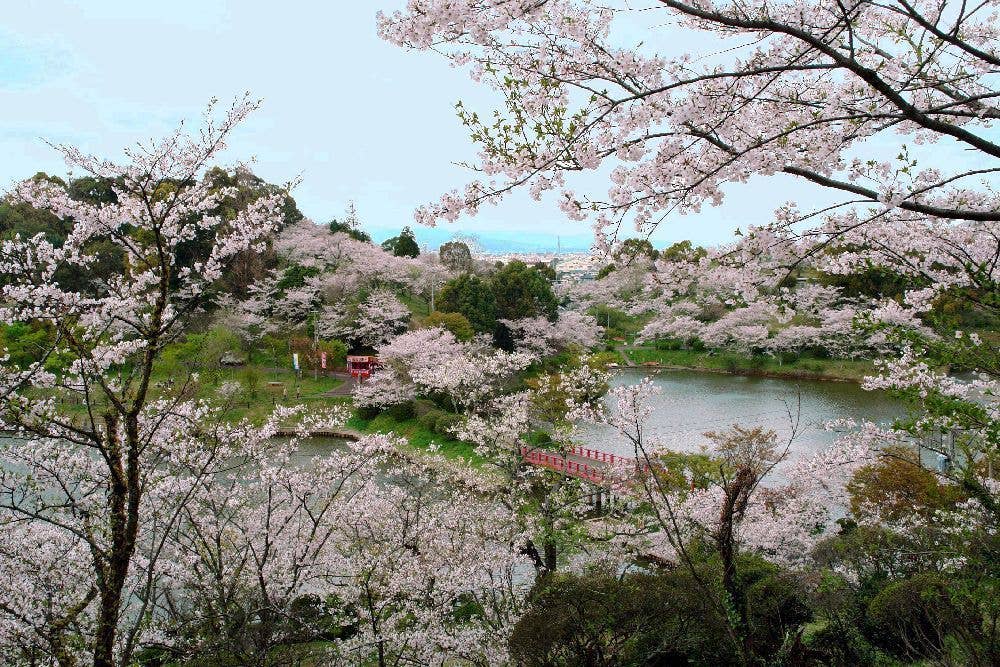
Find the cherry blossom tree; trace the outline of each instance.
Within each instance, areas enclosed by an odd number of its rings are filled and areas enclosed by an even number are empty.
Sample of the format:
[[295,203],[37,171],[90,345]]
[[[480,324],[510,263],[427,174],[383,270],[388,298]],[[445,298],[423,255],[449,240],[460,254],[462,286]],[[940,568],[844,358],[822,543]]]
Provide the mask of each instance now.
[[[785,174],[843,196],[842,202],[873,204],[873,220],[895,210],[940,220],[998,222],[995,191],[977,187],[975,180],[994,175],[1000,151],[988,128],[1000,114],[995,104],[996,8],[991,2],[973,6],[905,2],[789,3],[762,6],[725,2],[692,3],[666,0],[640,5],[565,0],[514,4],[508,2],[411,0],[405,10],[379,16],[380,35],[391,42],[411,49],[434,50],[504,96],[498,124],[460,106],[460,115],[481,148],[478,167],[490,181],[476,181],[418,212],[419,220],[452,219],[523,185],[535,193],[564,187],[566,172],[613,169],[606,198],[580,197],[566,189],[560,195],[564,210],[577,219],[594,212],[601,239],[629,216],[639,230],[657,224],[667,212],[697,212],[702,205],[721,202],[725,182],[745,183],[751,176]],[[954,169],[916,168],[906,145],[947,144],[972,151],[978,159],[959,163]],[[670,24],[703,33],[712,57],[666,56]],[[876,139],[900,145],[895,165],[875,146]]]
[[557,320],[553,322],[544,317],[524,318],[517,320],[499,320],[510,332],[517,348],[530,353],[539,358],[547,357],[557,351],[573,346],[586,350],[594,348],[600,340],[602,330],[593,317],[576,311],[566,310],[560,312]]
[[[727,315],[708,331],[711,340],[752,350],[781,350],[819,343],[841,351],[857,350],[853,326],[858,318],[889,326],[866,331],[861,347],[878,352],[901,349],[891,330],[907,329],[927,339],[928,312],[936,301],[955,295],[996,316],[1000,241],[997,184],[999,146],[995,140],[998,13],[995,3],[850,2],[757,4],[660,0],[643,5],[566,0],[535,2],[411,0],[403,10],[380,16],[379,31],[386,40],[409,49],[435,51],[499,93],[503,101],[496,118],[459,106],[459,113],[481,150],[476,166],[483,178],[416,212],[420,221],[453,220],[522,186],[536,196],[554,189],[568,217],[593,221],[599,247],[608,247],[628,223],[646,235],[672,214],[688,214],[723,201],[726,184],[745,184],[752,178],[793,179],[815,187],[820,204],[780,206],[771,223],[753,228],[738,243],[701,260],[657,267],[656,284],[669,291],[677,278],[714,274]],[[795,289],[783,294],[779,287],[801,267],[835,276],[882,268],[907,279],[905,294],[856,303],[840,300],[794,322]],[[668,55],[671,26],[700,32],[706,43],[705,54]],[[650,333],[702,333],[692,312],[680,312],[654,324]],[[609,173],[607,193],[575,193],[568,178],[575,172]],[[920,376],[920,364],[951,363],[961,357],[922,359],[918,353],[897,374]],[[978,437],[977,461],[996,452],[992,437]],[[974,369],[995,381],[994,363],[980,356]],[[995,386],[974,390],[995,406]],[[910,349],[930,351],[935,345],[925,340]]]
[[[395,442],[384,436],[369,436],[305,468],[294,459],[299,436],[343,422],[344,414],[303,414],[300,408],[278,408],[260,424],[226,420],[237,392],[225,384],[211,401],[193,399],[197,377],[191,373],[176,386],[158,386],[153,379],[164,349],[209,299],[230,258],[261,246],[273,229],[283,197],[259,198],[231,220],[210,215],[227,191],[207,188],[197,177],[218,154],[231,130],[257,106],[244,98],[217,119],[210,109],[202,132],[193,138],[182,133],[127,151],[129,163],[118,165],[61,148],[70,163],[114,184],[116,202],[98,205],[76,201],[54,183],[29,181],[15,191],[25,201],[72,221],[69,237],[57,248],[42,236],[5,240],[0,248],[1,321],[42,323],[52,335],[36,360],[22,367],[5,358],[0,369],[0,426],[11,433],[0,449],[0,661],[13,664],[134,664],[140,650],[158,648],[179,657],[234,651],[251,664],[266,664],[273,648],[296,640],[290,629],[301,606],[317,598],[323,617],[335,616],[354,630],[333,648],[345,660],[444,662],[455,659],[495,665],[501,658],[506,635],[526,591],[515,585],[514,571],[522,564],[520,530],[503,506],[489,502],[488,489],[472,472],[445,477],[443,461],[400,461]],[[60,284],[56,270],[84,268],[96,259],[80,249],[94,239],[111,241],[125,254],[125,272],[84,295]],[[496,376],[524,363],[519,355],[492,359]],[[298,436],[285,444],[274,437],[289,422],[298,423]],[[467,380],[439,379],[434,386],[456,387]],[[255,331],[263,324],[260,316],[244,320]],[[428,368],[415,379],[433,385]],[[479,391],[470,383],[461,396]]]
[[520,351],[508,352],[494,348],[487,339],[480,337],[467,342],[458,341],[452,333],[442,328],[424,328],[404,333],[377,349],[381,367],[355,391],[355,403],[364,406],[388,407],[434,393],[448,395],[454,410],[465,409],[501,392],[503,382],[528,366],[534,359],[533,355]]
[[[354,310],[369,311],[376,302],[363,306],[359,295],[385,294],[389,291],[402,289],[417,294],[429,294],[432,286],[442,283],[448,274],[447,269],[431,258],[398,257],[371,243],[356,238],[345,232],[333,232],[306,219],[282,229],[275,242],[275,249],[286,265],[285,273],[275,272],[266,283],[253,287],[253,298],[243,303],[243,308],[255,316],[262,315],[270,319],[270,327],[280,330],[306,322],[318,311],[320,328],[330,334],[355,336],[349,323],[345,321],[345,312]],[[391,311],[401,318],[400,307],[393,305]],[[288,285],[291,272],[297,273],[292,285]],[[384,297],[372,297],[387,305]],[[370,332],[363,333],[364,338],[371,338]]]
[[365,347],[377,347],[405,331],[409,324],[411,317],[409,309],[389,290],[376,290],[371,293],[352,310],[346,314],[327,310],[322,313],[317,324],[320,335],[331,335],[354,341]]
[[[669,463],[670,451],[646,423],[653,410],[651,399],[659,391],[648,378],[636,385],[614,388],[610,407],[581,405],[576,415],[611,426],[632,445],[636,462],[625,461],[606,472],[619,493],[640,497],[645,503],[627,517],[620,533],[636,551],[688,568],[703,593],[727,623],[733,646],[748,660],[753,649],[746,645],[748,621],[745,610],[733,604],[740,596],[736,555],[742,550],[753,551],[786,566],[804,565],[816,544],[832,530],[838,509],[847,506],[846,483],[855,471],[873,460],[869,439],[855,439],[810,457],[789,461],[790,446],[798,430],[798,413],[789,408],[789,437],[782,443],[774,431],[733,425],[725,431],[706,433],[711,467],[684,464],[679,471]],[[708,543],[720,557],[722,594],[700,573],[694,551],[699,543]],[[679,473],[682,484],[674,479]]]
[[[590,482],[530,464],[524,454],[538,450],[565,457],[574,446],[574,418],[580,410],[589,415],[593,405],[606,391],[608,375],[584,363],[556,374],[539,377],[530,390],[499,396],[477,405],[456,432],[458,437],[475,445],[477,452],[500,481],[495,496],[524,521],[523,530],[530,538],[525,544],[525,552],[532,560],[538,577],[544,577],[569,563],[569,557],[585,554],[578,562],[589,563],[615,557],[609,538],[598,530],[589,532],[583,528],[582,520],[591,510],[589,501],[599,489]],[[540,442],[535,438],[543,428],[546,434]]]
[[399,664],[404,661],[440,665],[456,659],[478,664],[496,664],[504,660],[506,639],[528,591],[516,582],[517,571],[526,565],[516,524],[489,496],[489,486],[476,475],[453,473],[439,459],[416,460],[403,458],[393,436],[371,435],[351,443],[307,465],[290,465],[278,455],[254,464],[244,474],[203,489],[186,508],[171,550],[170,587],[160,602],[158,636],[163,647],[177,657],[228,655],[253,665],[271,664],[275,648],[287,651],[320,638],[327,640],[321,649],[308,649],[316,659],[345,663]]
[[[16,188],[15,197],[73,222],[70,234],[59,248],[40,235],[4,241],[0,250],[3,297],[0,318],[5,323],[35,321],[53,332],[37,361],[24,368],[4,363],[0,375],[2,426],[15,434],[0,450],[0,522],[7,537],[20,535],[40,548],[31,553],[4,547],[2,568],[23,598],[6,596],[2,607],[6,632],[20,616],[25,626],[4,646],[22,644],[33,634],[36,648],[61,664],[72,664],[82,651],[98,666],[131,663],[152,599],[164,541],[189,490],[217,471],[232,443],[241,442],[249,449],[262,440],[245,426],[214,425],[207,406],[190,400],[190,384],[162,397],[152,387],[154,367],[165,346],[177,338],[186,319],[206,301],[230,258],[248,250],[258,250],[279,217],[282,196],[262,196],[228,222],[209,214],[229,192],[196,179],[222,149],[231,130],[258,105],[244,97],[218,118],[211,106],[200,134],[192,138],[179,131],[162,141],[139,145],[126,152],[128,163],[118,164],[88,156],[70,146],[57,147],[71,166],[114,184],[115,202],[98,205],[78,201],[52,182],[27,181]],[[125,271],[88,295],[64,289],[56,277],[57,269],[83,270],[96,259],[80,250],[93,239],[108,240],[125,254]],[[191,254],[194,239],[207,240],[186,264],[178,258]],[[59,354],[71,362],[50,370],[48,362]]]

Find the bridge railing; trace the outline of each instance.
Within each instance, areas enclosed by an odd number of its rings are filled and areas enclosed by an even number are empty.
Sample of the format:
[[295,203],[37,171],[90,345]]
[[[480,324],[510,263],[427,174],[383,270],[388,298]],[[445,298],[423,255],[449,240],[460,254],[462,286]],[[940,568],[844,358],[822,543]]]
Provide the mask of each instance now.
[[616,463],[628,460],[632,457],[625,457],[594,449],[581,446],[577,446],[569,449],[568,454],[607,464],[613,465]]
[[597,483],[601,482],[604,477],[599,467],[586,463],[570,460],[558,454],[522,446],[521,451],[522,458],[532,464],[547,468],[573,476],[584,478]]

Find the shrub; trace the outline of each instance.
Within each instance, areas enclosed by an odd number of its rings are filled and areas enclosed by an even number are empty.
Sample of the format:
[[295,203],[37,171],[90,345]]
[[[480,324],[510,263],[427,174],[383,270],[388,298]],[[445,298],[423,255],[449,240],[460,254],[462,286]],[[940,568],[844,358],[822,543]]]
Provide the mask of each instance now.
[[436,432],[438,420],[440,416],[445,414],[444,412],[436,409],[434,409],[418,417],[417,419],[420,426],[432,432]]
[[472,325],[466,316],[457,312],[448,312],[434,311],[423,320],[423,325],[428,328],[441,327],[451,332],[458,340],[463,341],[471,340],[475,333]]
[[374,419],[380,415],[381,409],[375,406],[362,406],[357,408],[357,413],[360,418],[364,420],[370,420]]
[[398,421],[406,421],[414,417],[414,401],[408,401],[391,406],[385,411],[389,416]]
[[416,399],[413,403],[414,414],[418,417],[424,416],[433,411],[439,411],[435,403],[429,400],[423,399]]
[[809,650],[821,660],[820,664],[829,665],[867,665],[876,664],[876,650],[860,632],[857,627],[850,625],[828,623],[808,637],[806,644]]
[[802,361],[799,366],[804,370],[811,372],[818,373],[823,373],[826,369],[826,365],[819,361]]
[[936,573],[922,573],[908,579],[889,584],[876,595],[868,605],[867,618],[871,628],[871,636],[876,643],[899,657],[909,660],[931,659],[941,657],[945,653],[948,635],[965,627],[966,623],[952,604],[948,592],[946,579]]
[[796,362],[800,359],[800,355],[794,352],[782,352],[777,355],[778,360],[783,364],[792,364]]
[[776,574],[759,579],[746,590],[747,617],[750,631],[755,643],[755,649],[764,654],[776,654],[785,640],[788,628],[794,628],[805,624],[811,617],[810,611],[804,602],[805,595],[798,583],[789,576],[781,574]]
[[662,339],[655,342],[655,349],[669,351],[680,350],[683,346],[683,342],[675,339]]
[[537,429],[528,433],[526,439],[529,444],[536,447],[545,447],[551,445],[553,441],[549,433],[543,430]]
[[453,436],[455,430],[463,421],[463,416],[452,413],[442,412],[438,417],[436,421],[434,432],[440,435]]

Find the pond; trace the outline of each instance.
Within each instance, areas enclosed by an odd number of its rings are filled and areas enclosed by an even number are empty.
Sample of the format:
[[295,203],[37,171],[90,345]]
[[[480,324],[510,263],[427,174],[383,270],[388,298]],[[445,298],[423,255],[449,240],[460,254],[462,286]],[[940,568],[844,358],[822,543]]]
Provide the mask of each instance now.
[[[824,430],[823,424],[829,420],[848,417],[887,424],[904,413],[904,405],[883,393],[865,391],[856,383],[747,377],[727,374],[677,370],[622,369],[613,376],[613,386],[636,384],[648,375],[662,393],[654,398],[655,410],[648,423],[656,438],[670,448],[682,451],[697,451],[704,442],[703,432],[723,429],[735,423],[748,427],[760,426],[774,430],[785,440],[791,432],[789,413],[800,415],[799,432],[791,448],[792,456],[807,454],[821,450],[833,443],[838,434]],[[581,438],[586,446],[621,455],[634,455],[631,444],[608,427],[589,426],[582,429]]]

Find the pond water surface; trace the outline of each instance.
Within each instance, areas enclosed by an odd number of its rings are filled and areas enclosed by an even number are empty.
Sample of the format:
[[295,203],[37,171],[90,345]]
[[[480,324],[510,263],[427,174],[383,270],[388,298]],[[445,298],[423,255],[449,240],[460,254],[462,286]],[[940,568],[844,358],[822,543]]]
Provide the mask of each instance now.
[[[748,377],[717,373],[677,370],[623,369],[615,374],[611,385],[617,386],[637,383],[648,375],[662,393],[654,398],[654,410],[648,425],[659,441],[670,448],[685,451],[697,451],[704,442],[703,432],[723,429],[736,423],[746,427],[759,426],[775,430],[782,439],[787,439],[792,430],[788,412],[799,417],[798,434],[791,448],[793,456],[819,451],[833,443],[838,434],[824,429],[824,422],[840,418],[888,423],[905,412],[903,405],[885,394],[865,391],[856,383]],[[616,454],[634,455],[631,444],[608,427],[589,426],[580,430],[585,445]]]
[[[736,424],[748,427],[759,426],[775,430],[783,443],[791,433],[789,413],[799,418],[797,435],[791,446],[791,457],[817,452],[832,444],[839,434],[824,428],[826,422],[840,418],[852,418],[857,421],[867,420],[887,424],[904,413],[903,404],[882,393],[864,391],[856,383],[747,377],[727,374],[678,370],[621,369],[612,378],[612,386],[635,384],[648,375],[662,393],[654,397],[654,410],[648,425],[659,442],[672,449],[683,451],[698,451],[706,442],[703,433]],[[632,456],[634,452],[630,443],[610,428],[588,425],[580,428],[580,444],[611,453]],[[298,455],[305,462],[315,456],[322,456],[343,445],[343,441],[335,438],[316,437],[303,440]]]

